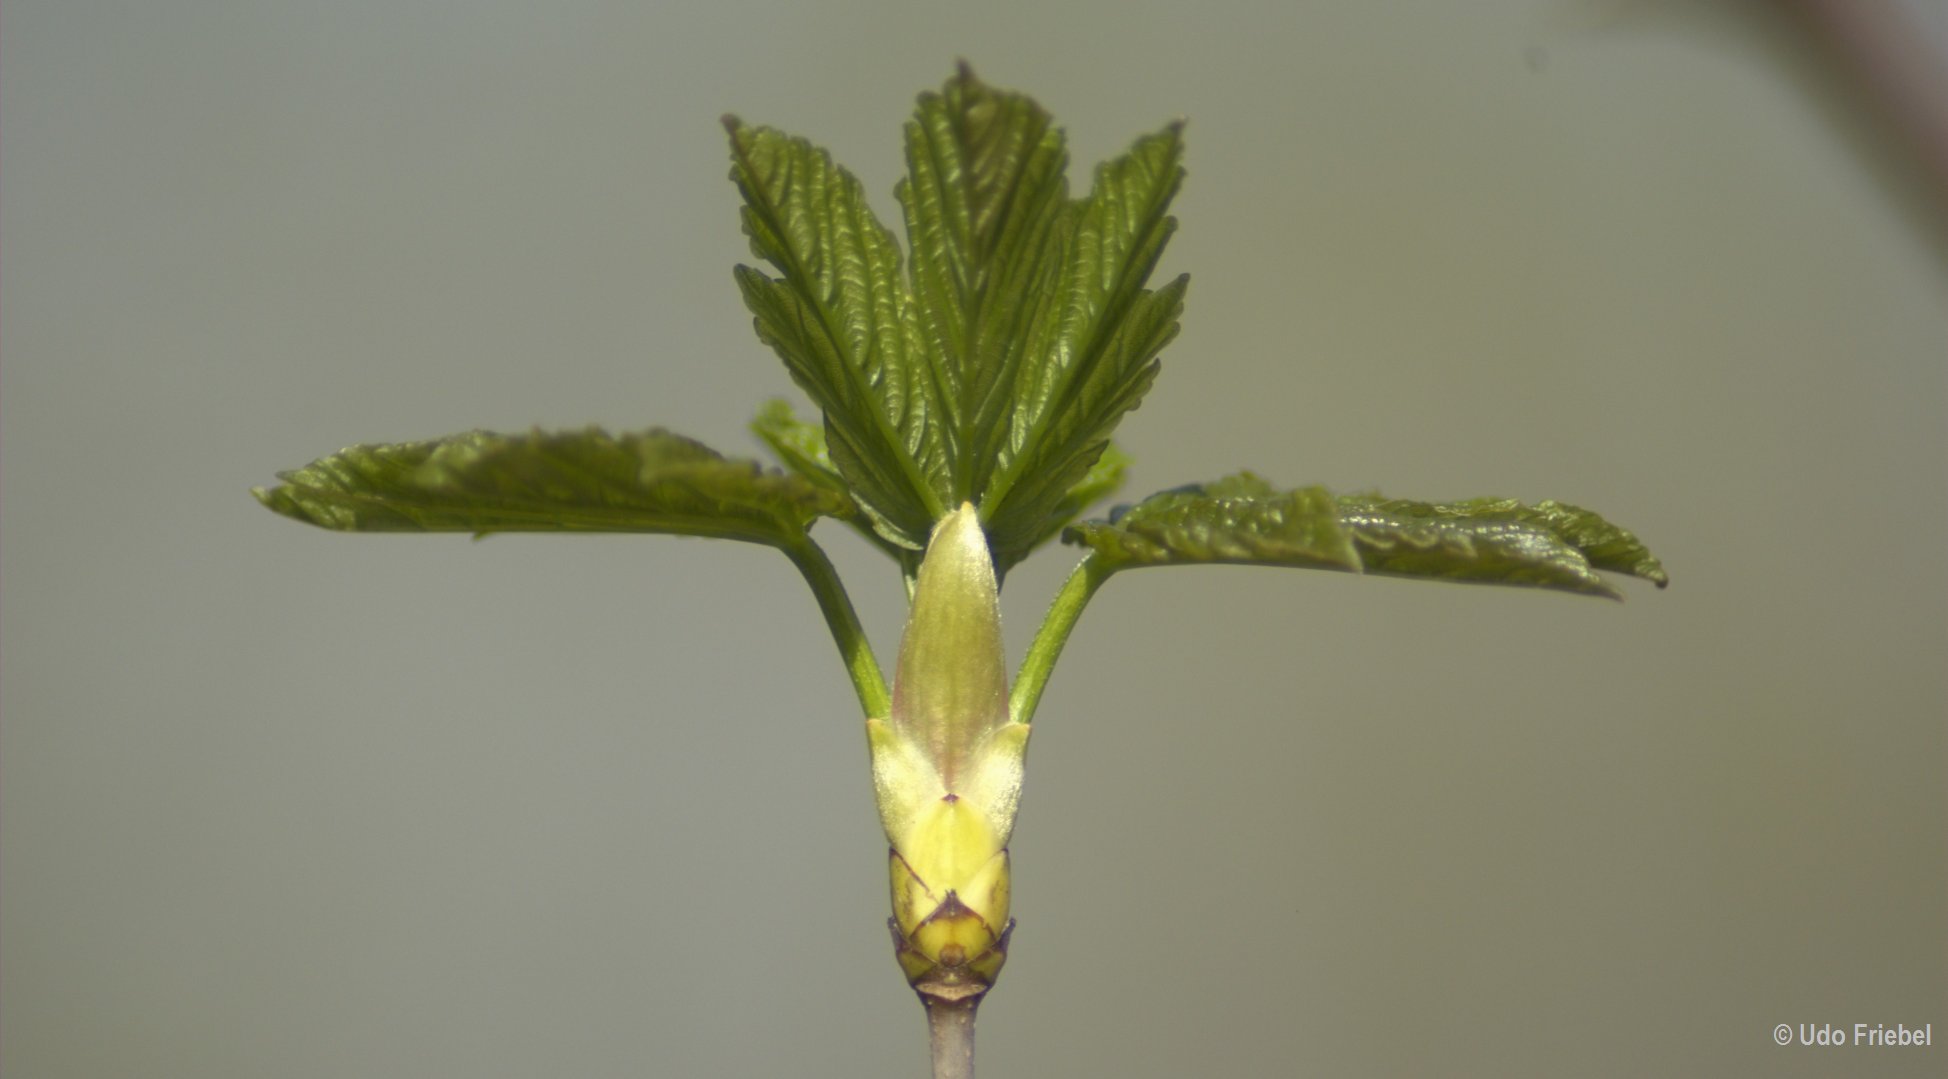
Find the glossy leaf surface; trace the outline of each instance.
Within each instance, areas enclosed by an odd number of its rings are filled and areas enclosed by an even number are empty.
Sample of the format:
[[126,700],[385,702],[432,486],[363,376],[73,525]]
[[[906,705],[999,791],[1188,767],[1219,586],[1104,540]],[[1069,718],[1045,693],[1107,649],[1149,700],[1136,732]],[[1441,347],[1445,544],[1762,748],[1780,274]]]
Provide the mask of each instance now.
[[1007,432],[1013,388],[1031,344],[1033,320],[1045,316],[1042,294],[1054,284],[1073,209],[1067,196],[1065,139],[1046,112],[1027,97],[987,87],[963,65],[941,92],[924,94],[905,130],[908,174],[897,189],[907,225],[914,288],[960,448],[955,470],[957,496],[972,499],[983,491]]
[[1064,140],[1046,112],[1025,96],[988,88],[963,66],[939,93],[924,94],[906,130],[908,176],[898,186],[911,251],[908,276],[899,274],[899,252],[867,208],[856,180],[807,142],[732,122],[734,177],[745,197],[744,223],[755,253],[778,270],[778,279],[743,266],[736,274],[760,333],[823,412],[831,464],[887,541],[911,550],[923,545],[933,522],[963,500],[977,503],[999,568],[1004,570],[1054,534],[1079,509],[1070,492],[1088,481],[1119,419],[1137,404],[1157,374],[1157,354],[1176,333],[1186,282],[1181,278],[1154,292],[1144,286],[1176,223],[1165,212],[1182,179],[1180,127],[1173,125],[1099,168],[1087,198],[1068,197]]
[[1099,167],[1089,197],[1070,206],[1056,235],[1061,245],[1051,280],[1028,323],[1022,363],[1007,399],[977,421],[982,430],[1002,431],[981,505],[998,562],[1005,565],[1024,555],[1047,530],[1048,521],[1067,492],[1089,472],[1122,417],[1137,405],[1157,376],[1159,351],[1175,336],[1189,279],[1181,276],[1155,292],[1144,287],[1176,223],[1165,211],[1183,181],[1181,129],[1175,125],[1139,141],[1129,153]]
[[743,223],[754,253],[780,271],[777,279],[744,265],[735,274],[760,338],[778,354],[793,377],[823,412],[831,459],[881,534],[902,547],[921,549],[951,499],[950,457],[943,409],[901,270],[899,248],[868,207],[856,179],[808,143],[773,130],[730,122],[734,179],[744,197]]

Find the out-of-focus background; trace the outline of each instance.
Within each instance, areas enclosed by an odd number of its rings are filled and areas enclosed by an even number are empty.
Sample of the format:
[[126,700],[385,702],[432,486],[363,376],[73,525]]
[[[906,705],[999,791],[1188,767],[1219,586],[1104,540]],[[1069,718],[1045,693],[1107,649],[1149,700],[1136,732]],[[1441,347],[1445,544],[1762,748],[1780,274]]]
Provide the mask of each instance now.
[[[729,274],[744,259],[719,114],[810,135],[858,173],[889,221],[908,107],[964,56],[992,83],[1033,92],[1067,126],[1077,175],[1145,130],[1188,116],[1190,174],[1163,274],[1193,273],[1189,314],[1154,392],[1119,435],[1138,461],[1129,495],[1251,467],[1276,480],[1440,498],[1492,493],[1587,503],[1642,534],[1673,572],[1667,593],[1631,582],[1628,602],[1235,567],[1127,574],[1088,612],[1044,700],[1018,836],[1015,954],[980,1020],[986,1075],[1939,1075],[1948,1070],[1948,298],[1948,187],[1899,49],[1948,37],[1938,3],[1793,7],[1751,3],[1089,4],[123,3],[20,0],[0,12],[4,283],[4,680],[1,949],[8,1077],[922,1075],[923,1022],[889,955],[883,861],[855,703],[814,606],[785,560],[760,548],[653,537],[356,537],[309,530],[261,510],[246,489],[340,446],[492,427],[665,424],[733,453],[757,452],[743,425],[789,379],[753,336]],[[903,614],[895,574],[841,531],[829,540],[888,662]],[[1933,1048],[1777,1047],[1776,1025],[1932,1024]],[[1071,558],[1058,549],[1017,570],[1004,601],[1017,654]]]

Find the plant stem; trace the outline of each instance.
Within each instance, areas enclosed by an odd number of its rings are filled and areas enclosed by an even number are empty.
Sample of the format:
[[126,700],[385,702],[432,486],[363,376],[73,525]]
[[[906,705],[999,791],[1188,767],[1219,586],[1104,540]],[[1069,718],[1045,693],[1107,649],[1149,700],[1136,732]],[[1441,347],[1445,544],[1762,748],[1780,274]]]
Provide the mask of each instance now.
[[975,1017],[982,995],[981,990],[962,996],[938,995],[922,991],[920,995],[928,1014],[934,1079],[974,1079]]
[[882,672],[843,585],[829,559],[815,541],[806,536],[802,542],[782,547],[812,589],[846,666],[867,718],[882,718],[891,714],[890,698]]
[[1053,601],[1017,673],[1010,699],[1010,716],[1015,723],[1030,723],[1052,669],[1081,613],[1097,590],[1110,574],[1091,553],[1078,564]]

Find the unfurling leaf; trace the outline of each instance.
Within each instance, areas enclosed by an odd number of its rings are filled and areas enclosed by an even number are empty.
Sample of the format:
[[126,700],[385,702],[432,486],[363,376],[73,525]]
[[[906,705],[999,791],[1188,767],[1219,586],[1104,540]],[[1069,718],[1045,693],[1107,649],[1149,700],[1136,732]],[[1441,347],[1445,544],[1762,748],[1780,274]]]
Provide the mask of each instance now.
[[909,238],[913,287],[961,452],[955,463],[956,493],[965,500],[977,497],[984,488],[1005,437],[1015,379],[1029,347],[1029,328],[1058,269],[1073,207],[1067,197],[1065,140],[1047,113],[1028,97],[989,88],[964,65],[939,93],[923,94],[906,129],[907,176],[897,187]]
[[1596,570],[1609,568],[1665,585],[1667,578],[1658,562],[1633,535],[1589,511],[1547,500],[1532,506],[1501,498],[1439,504],[1358,495],[1334,497],[1318,486],[1279,493],[1259,477],[1244,473],[1220,481],[1163,492],[1133,506],[1119,507],[1107,521],[1082,522],[1064,531],[1065,542],[1089,547],[1106,571],[1150,565],[1233,563],[1330,568],[1371,574],[1538,587],[1617,598],[1621,595]]
[[1182,180],[1180,125],[1138,141],[1129,153],[1099,167],[1087,198],[1069,198],[1063,135],[1032,99],[987,87],[964,66],[940,93],[923,95],[906,130],[908,175],[898,186],[911,251],[910,278],[899,273],[899,251],[866,206],[856,180],[807,142],[731,122],[735,179],[746,200],[742,218],[754,252],[778,270],[778,280],[744,266],[736,274],[761,336],[824,413],[829,461],[886,542],[911,551],[923,546],[934,522],[964,500],[976,503],[1000,571],[1058,532],[1081,508],[1072,494],[1087,485],[1116,425],[1140,400],[1157,374],[1157,355],[1177,332],[1186,279],[1150,292],[1145,283],[1176,224],[1166,211]]
[[1026,554],[1042,535],[1065,494],[1089,472],[1124,414],[1136,407],[1158,373],[1157,355],[1176,334],[1188,278],[1180,277],[1155,292],[1143,288],[1176,224],[1166,211],[1183,180],[1181,126],[1175,125],[1139,141],[1128,154],[1099,166],[1089,198],[1073,204],[1051,236],[1061,249],[1033,315],[1027,322],[1022,362],[1004,399],[992,403],[993,411],[976,419],[977,430],[998,432],[993,448],[994,470],[984,488],[982,511],[1000,565],[1006,566]]
[[857,511],[844,492],[822,489],[800,478],[763,469],[755,461],[727,459],[699,443],[659,429],[617,437],[593,428],[582,431],[514,436],[477,431],[432,441],[354,446],[279,476],[282,485],[252,492],[273,511],[322,527],[346,531],[569,532],[651,532],[725,538],[782,546],[802,541],[811,522],[820,515],[848,517]]
[[743,222],[754,253],[780,271],[778,280],[744,265],[735,274],[761,339],[776,351],[795,380],[823,411],[831,459],[883,537],[905,548],[923,549],[934,522],[950,508],[950,449],[940,396],[901,271],[899,250],[866,204],[857,180],[808,143],[770,129],[729,122],[735,180],[744,198]]

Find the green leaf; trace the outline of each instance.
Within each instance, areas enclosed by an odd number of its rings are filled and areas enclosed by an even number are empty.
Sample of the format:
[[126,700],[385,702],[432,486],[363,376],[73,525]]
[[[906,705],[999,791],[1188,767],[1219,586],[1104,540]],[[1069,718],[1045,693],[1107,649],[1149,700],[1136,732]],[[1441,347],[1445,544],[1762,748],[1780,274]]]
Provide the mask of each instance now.
[[1143,288],[1176,223],[1165,211],[1183,180],[1181,126],[1175,125],[1139,141],[1129,153],[1098,168],[1090,197],[1071,206],[1056,232],[1062,247],[1058,267],[1028,323],[1022,365],[1005,399],[989,399],[975,422],[976,430],[1007,432],[989,455],[997,464],[986,487],[982,509],[998,559],[1012,560],[1029,550],[1058,501],[1091,469],[1120,418],[1136,406],[1155,378],[1158,353],[1176,334],[1187,282],[1183,276],[1154,292]]
[[1480,499],[1446,505],[1385,498],[1371,494],[1334,497],[1319,486],[1280,492],[1249,472],[1215,482],[1162,492],[1134,506],[1119,507],[1109,520],[1079,523],[1065,531],[1063,541],[1089,547],[1106,572],[1139,566],[1228,562],[1340,569],[1371,574],[1538,587],[1618,598],[1621,594],[1596,571],[1609,568],[1651,580],[1661,587],[1668,581],[1660,565],[1634,536],[1591,512],[1551,501],[1531,506],[1505,499]]
[[[823,428],[796,418],[788,401],[773,399],[762,405],[750,428],[779,458],[789,471],[822,488],[843,494],[847,489],[844,479],[839,475],[828,456]],[[1132,459],[1112,442],[1084,478],[1067,493],[1046,522],[1034,546],[1053,538],[1087,508],[1119,490]],[[846,520],[868,540],[898,560],[911,553],[880,538],[862,513]],[[1007,563],[996,567],[1003,573],[1008,567]]]
[[1596,572],[1600,567],[1642,577],[1664,587],[1669,581],[1660,564],[1634,536],[1589,511],[1551,501],[1531,506],[1507,499],[1484,498],[1448,504],[1428,503],[1363,494],[1339,498],[1341,521],[1354,538],[1368,573],[1544,587],[1617,598],[1622,595]]
[[1068,198],[1064,139],[1046,112],[1025,96],[988,88],[964,65],[939,93],[923,94],[906,131],[907,176],[898,187],[911,249],[910,283],[898,275],[899,253],[865,205],[856,180],[805,141],[730,121],[735,179],[745,197],[744,223],[755,253],[778,269],[779,279],[742,266],[736,275],[760,333],[824,413],[830,463],[886,542],[914,552],[923,547],[934,521],[965,499],[977,503],[999,568],[1004,569],[1056,533],[1080,508],[1070,492],[1088,482],[1120,417],[1137,405],[1156,375],[1156,355],[1175,334],[1187,281],[1180,279],[1152,293],[1144,285],[1176,223],[1165,212],[1182,179],[1180,125],[1138,141],[1129,153],[1099,167],[1088,198]]
[[1081,522],[1064,531],[1064,542],[1090,547],[1106,570],[1163,565],[1226,563],[1296,566],[1358,572],[1361,564],[1350,537],[1339,526],[1337,502],[1323,488],[1313,487],[1278,493],[1249,473],[1215,483],[1160,492],[1133,506],[1119,506],[1106,521]]
[[[781,399],[773,399],[762,405],[750,428],[774,452],[790,471],[819,487],[846,496],[847,504],[852,505],[846,482],[828,456],[824,427],[800,420],[795,416],[789,403]],[[917,553],[888,541],[876,531],[870,518],[861,511],[845,517],[845,523],[903,565],[912,560],[917,572]]]
[[788,401],[774,398],[765,402],[749,427],[779,458],[790,471],[819,487],[837,491],[847,491],[847,484],[830,459],[823,427],[797,419]]
[[899,249],[867,206],[857,180],[806,141],[728,119],[734,165],[731,175],[744,196],[743,223],[754,253],[780,271],[779,280],[744,265],[735,274],[761,339],[775,350],[797,382],[824,413],[831,459],[881,534],[900,546],[920,550],[951,503],[951,447],[940,391],[901,272]]
[[845,516],[856,512],[848,496],[797,477],[764,470],[755,461],[727,459],[697,442],[659,429],[619,437],[591,427],[585,431],[514,436],[476,431],[432,441],[354,446],[279,476],[284,484],[252,493],[273,511],[325,528],[347,531],[566,532],[652,532],[714,537],[785,546],[802,541],[811,522],[820,515]]
[[1081,481],[1071,488],[1045,521],[1042,530],[1030,546],[1037,547],[1055,537],[1085,510],[1095,503],[1109,497],[1121,488],[1132,458],[1112,442],[1107,445],[1101,455]]
[[1006,432],[1006,408],[1029,345],[1028,325],[1062,257],[1060,221],[1071,212],[1066,185],[1064,138],[1047,113],[1028,97],[987,87],[964,64],[939,94],[924,94],[905,130],[908,175],[897,188],[908,232],[914,290],[960,452],[955,462],[955,498],[972,499],[980,495]]
[[1544,528],[1577,547],[1597,569],[1618,572],[1650,581],[1660,588],[1668,586],[1668,577],[1661,564],[1632,533],[1617,526],[1592,511],[1553,500],[1545,500],[1531,506],[1509,499],[1482,498],[1446,506],[1428,506],[1430,512],[1455,514],[1473,519],[1518,521]]

